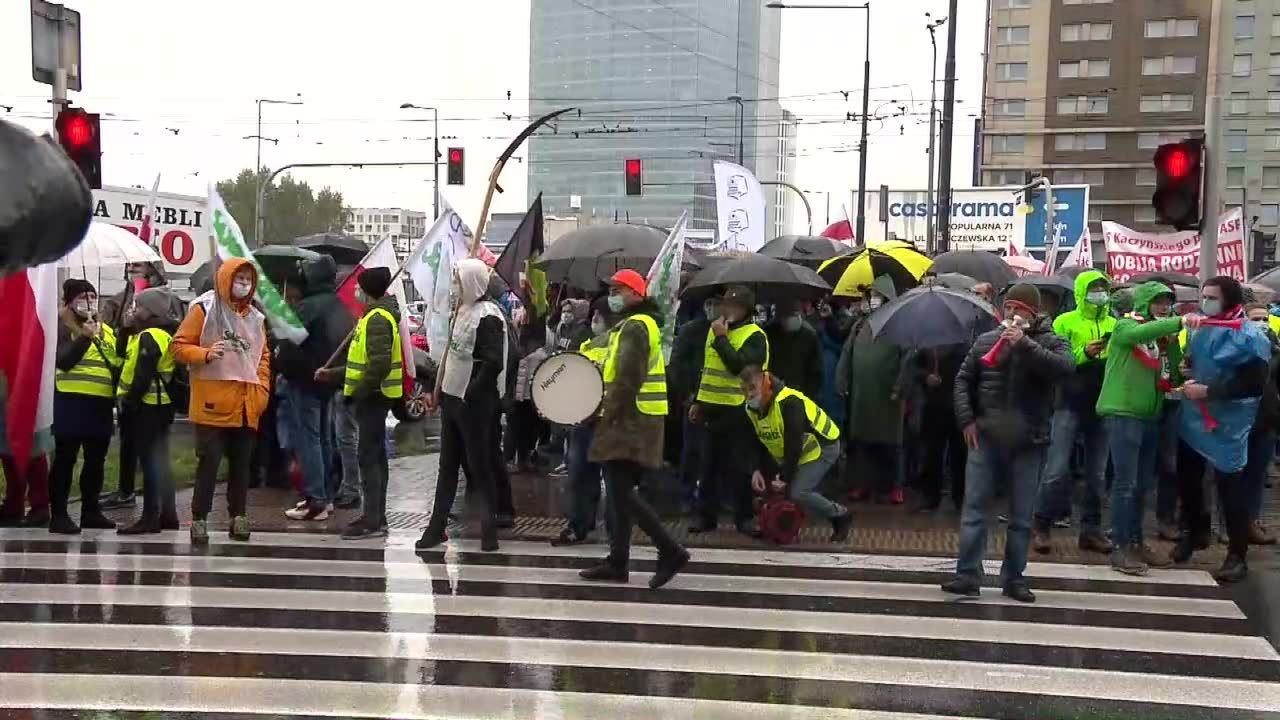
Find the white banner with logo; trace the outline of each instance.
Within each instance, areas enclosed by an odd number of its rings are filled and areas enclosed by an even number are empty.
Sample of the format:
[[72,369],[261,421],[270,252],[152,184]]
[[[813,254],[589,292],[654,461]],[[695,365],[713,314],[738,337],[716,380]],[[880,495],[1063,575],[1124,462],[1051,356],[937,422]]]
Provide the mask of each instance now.
[[739,165],[722,161],[714,161],[713,166],[717,195],[717,208],[719,223],[719,249],[752,252],[757,252],[765,243],[766,209],[765,198],[761,185],[751,171]]

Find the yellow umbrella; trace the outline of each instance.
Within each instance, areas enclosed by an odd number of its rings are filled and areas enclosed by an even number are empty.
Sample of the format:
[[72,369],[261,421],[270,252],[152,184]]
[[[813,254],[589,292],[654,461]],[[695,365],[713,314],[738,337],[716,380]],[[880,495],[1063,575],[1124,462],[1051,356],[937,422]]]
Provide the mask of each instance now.
[[870,287],[877,276],[888,275],[900,293],[918,285],[921,278],[932,265],[932,259],[918,251],[912,244],[901,241],[871,242],[854,255],[831,258],[819,267],[819,275],[832,285],[835,296],[859,297],[863,295],[863,288]]

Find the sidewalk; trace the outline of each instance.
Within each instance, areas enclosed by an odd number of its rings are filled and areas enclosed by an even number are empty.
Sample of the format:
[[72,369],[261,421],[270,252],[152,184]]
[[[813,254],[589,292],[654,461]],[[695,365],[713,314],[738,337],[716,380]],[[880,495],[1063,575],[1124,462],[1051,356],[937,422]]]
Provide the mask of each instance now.
[[[856,522],[848,542],[836,547],[826,540],[831,530],[825,523],[806,526],[798,542],[785,549],[852,553],[917,555],[954,557],[957,551],[958,514],[945,503],[940,511],[925,515],[910,513],[904,506],[850,504]],[[438,468],[438,441],[431,434],[437,426],[428,422],[417,426],[400,426],[394,430],[395,445],[400,455],[392,460],[388,504],[388,524],[392,529],[418,530],[426,526],[434,497]],[[534,475],[518,475],[512,478],[517,520],[514,529],[501,533],[505,539],[548,540],[558,534],[563,526],[562,497],[568,481]],[[299,522],[287,520],[282,513],[296,502],[294,491],[261,488],[250,491],[249,514],[254,530],[275,531],[337,533],[358,515],[357,511],[338,510],[326,522]],[[660,496],[658,504],[666,525],[680,541],[694,547],[778,549],[773,545],[738,534],[727,521],[717,532],[689,535],[685,518]],[[1051,554],[1033,554],[1032,561],[1106,564],[1107,556],[1080,552],[1076,546],[1076,529],[1055,529]],[[210,520],[211,528],[225,529],[229,523],[220,485]],[[1280,529],[1280,493],[1269,491],[1265,514],[1271,527]],[[1197,564],[1206,567],[1219,565],[1226,549],[1217,545],[1196,555]],[[999,558],[1003,550],[1004,525],[992,524],[988,557]],[[178,509],[184,525],[190,521],[190,489],[179,492]],[[454,513],[466,518],[465,493],[460,489]],[[133,517],[129,511],[115,511],[112,515],[120,523]],[[1256,553],[1280,558],[1274,548],[1254,548]],[[1150,543],[1160,551],[1167,551],[1171,545],[1151,538]],[[466,530],[455,526],[450,529],[455,535]],[[594,540],[605,542],[602,530]],[[1154,532],[1154,522],[1148,522],[1148,532]],[[637,542],[647,542],[637,531]]]

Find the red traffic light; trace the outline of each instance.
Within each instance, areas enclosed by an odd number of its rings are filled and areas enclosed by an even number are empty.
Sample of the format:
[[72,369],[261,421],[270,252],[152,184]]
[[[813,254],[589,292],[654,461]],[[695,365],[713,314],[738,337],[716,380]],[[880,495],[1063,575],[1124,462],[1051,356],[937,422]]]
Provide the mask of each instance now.
[[1186,149],[1180,146],[1175,146],[1161,158],[1162,168],[1165,174],[1171,178],[1177,179],[1185,176],[1189,171],[1192,164],[1188,153]]
[[92,142],[92,129],[88,120],[82,113],[68,116],[59,132],[59,137],[68,145],[72,147],[82,147]]
[[637,158],[627,158],[624,164],[624,178],[625,194],[628,196],[637,196],[642,195],[643,188],[642,169],[642,160]]
[[1152,198],[1152,205],[1159,223],[1171,226],[1178,230],[1188,230],[1199,229],[1201,223],[1204,141],[1197,137],[1178,142],[1161,145],[1154,154],[1153,162],[1156,173],[1156,188]]
[[447,185],[463,185],[465,181],[464,164],[464,149],[459,147],[451,147],[447,149]]
[[55,118],[55,127],[58,142],[68,157],[80,171],[90,188],[97,189],[101,187],[101,153],[100,122],[98,114],[88,113],[79,108],[67,107],[60,111]]
[[463,154],[461,149],[454,148],[450,150],[449,157],[449,161],[453,163],[458,163],[462,162]]
[[625,171],[628,176],[638,176],[641,172],[641,161],[638,159],[627,159],[625,166]]

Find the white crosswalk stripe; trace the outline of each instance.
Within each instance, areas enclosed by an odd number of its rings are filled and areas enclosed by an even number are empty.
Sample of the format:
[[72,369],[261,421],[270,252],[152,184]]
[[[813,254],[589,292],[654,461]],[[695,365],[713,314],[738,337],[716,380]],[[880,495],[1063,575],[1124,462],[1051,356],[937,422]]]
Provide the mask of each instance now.
[[1039,563],[1028,569],[1039,602],[1021,606],[989,588],[979,600],[956,600],[937,589],[953,565],[946,559],[722,550],[695,551],[693,564],[663,591],[650,591],[639,582],[653,568],[653,551],[637,547],[631,585],[593,585],[576,576],[603,548],[507,542],[499,553],[483,554],[468,540],[419,556],[412,552],[412,536],[396,534],[382,542],[342,543],[331,536],[260,533],[248,544],[215,541],[209,548],[191,547],[179,534],[122,538],[112,535],[64,538],[27,530],[0,530],[0,708],[58,719],[106,709],[119,718],[142,718],[161,711],[183,719],[248,712],[270,717],[525,718],[868,718],[879,720],[1076,717],[1192,719],[1247,716],[1280,720],[1280,655],[1203,571],[1176,570],[1137,580],[1094,566]]

